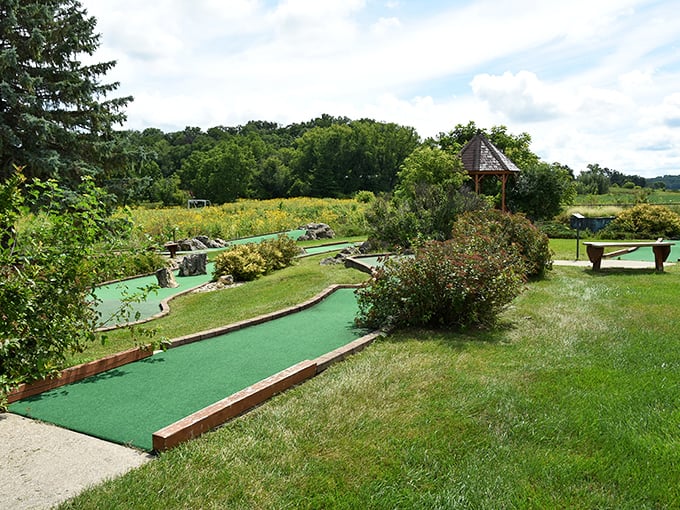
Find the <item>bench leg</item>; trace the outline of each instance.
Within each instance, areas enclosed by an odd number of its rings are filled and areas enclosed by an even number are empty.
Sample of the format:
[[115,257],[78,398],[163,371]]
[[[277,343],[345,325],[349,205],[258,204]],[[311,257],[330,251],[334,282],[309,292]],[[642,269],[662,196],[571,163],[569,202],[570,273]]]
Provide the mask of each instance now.
[[599,247],[591,245],[587,245],[587,253],[590,261],[593,265],[593,271],[600,271],[602,257],[604,253],[604,247]]
[[669,256],[671,249],[667,244],[663,246],[653,246],[653,250],[655,258],[655,267],[656,271],[664,272],[663,264]]

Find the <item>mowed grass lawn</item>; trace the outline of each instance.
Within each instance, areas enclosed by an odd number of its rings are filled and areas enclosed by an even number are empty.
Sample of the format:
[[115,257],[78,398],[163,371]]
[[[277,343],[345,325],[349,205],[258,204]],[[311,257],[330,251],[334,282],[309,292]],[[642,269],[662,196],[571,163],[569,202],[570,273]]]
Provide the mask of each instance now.
[[87,491],[61,506],[65,508],[265,508],[618,508],[680,508],[680,269],[672,268],[661,274],[643,270],[606,270],[596,274],[582,268],[557,267],[542,281],[529,283],[526,290],[504,314],[497,330],[461,333],[415,330],[394,333],[314,378],[216,430],[164,454],[149,464]]

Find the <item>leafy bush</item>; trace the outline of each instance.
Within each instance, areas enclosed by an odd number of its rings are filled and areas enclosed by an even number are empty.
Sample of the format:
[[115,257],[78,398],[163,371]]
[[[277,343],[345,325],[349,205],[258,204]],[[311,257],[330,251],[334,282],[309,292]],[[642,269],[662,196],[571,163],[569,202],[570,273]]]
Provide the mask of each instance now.
[[213,276],[216,280],[219,276],[226,275],[232,275],[235,281],[251,281],[265,274],[267,267],[265,259],[259,252],[256,244],[250,243],[248,244],[236,245],[216,256]]
[[363,190],[365,191],[358,191],[355,195],[355,200],[360,203],[368,203],[372,202],[375,198],[375,194],[371,191],[367,191]]
[[468,327],[493,325],[499,313],[522,290],[524,265],[515,247],[508,245],[499,249],[500,243],[495,234],[485,234],[475,239],[463,238],[441,242],[431,241],[418,248],[413,258],[390,259],[365,286],[357,291],[359,311],[356,321],[359,325],[374,328],[386,326],[399,327],[424,326],[462,329]]
[[495,243],[495,249],[502,249],[509,246],[515,246],[523,260],[524,266],[524,274],[528,277],[541,277],[547,269],[552,269],[552,253],[549,247],[549,238],[537,229],[527,218],[520,214],[510,214],[495,210],[486,210],[466,213],[460,216],[454,225],[452,232],[452,239],[464,239],[473,246],[482,251],[488,248],[481,243],[486,243],[489,238]]
[[[88,303],[98,276],[91,270],[98,243],[116,237],[120,225],[111,221],[108,197],[86,177],[76,189],[64,190],[54,181],[36,181],[26,185],[22,172],[18,172],[0,185],[0,397],[13,386],[55,374],[63,365],[68,354],[81,351],[95,339],[94,330],[101,318]],[[42,206],[44,220],[28,236],[24,234],[19,221],[25,204],[37,209]]]
[[232,275],[236,281],[251,281],[269,272],[286,267],[292,264],[295,257],[300,251],[294,240],[285,235],[280,235],[276,239],[266,240],[260,243],[251,243],[233,246],[216,257],[213,275],[215,280],[223,275]]
[[[536,227],[543,233],[551,239],[575,239],[577,236],[577,231],[569,226],[559,221],[549,221],[545,222],[536,223]],[[583,231],[581,231],[581,236],[585,237],[590,234]]]
[[463,188],[455,188],[451,186],[424,184],[414,185],[412,193],[406,196],[395,196],[389,199],[382,197],[372,202],[370,209],[365,213],[369,229],[369,238],[376,246],[385,246],[407,248],[420,239],[443,240],[450,238],[451,228],[458,215],[466,211],[480,210],[487,207],[485,200],[477,195]]
[[266,240],[257,245],[258,251],[265,261],[267,273],[274,270],[282,269],[292,264],[295,257],[300,253],[301,249],[292,238],[286,235],[280,235],[275,239]]
[[605,228],[598,233],[599,237],[606,239],[654,239],[659,237],[675,239],[680,237],[680,215],[665,206],[657,206],[646,204],[639,204],[631,208],[624,210]]

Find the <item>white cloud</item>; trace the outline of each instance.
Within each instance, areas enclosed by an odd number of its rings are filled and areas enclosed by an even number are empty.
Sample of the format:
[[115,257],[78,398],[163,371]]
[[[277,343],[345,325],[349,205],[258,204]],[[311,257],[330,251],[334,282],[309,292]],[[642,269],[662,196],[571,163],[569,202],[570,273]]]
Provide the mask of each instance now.
[[372,25],[371,30],[374,34],[381,36],[391,31],[391,30],[399,28],[401,24],[400,20],[396,17],[381,17],[376,23]]
[[471,83],[472,90],[476,97],[487,102],[491,110],[503,114],[510,120],[520,122],[533,122],[552,119],[561,115],[562,95],[555,87],[551,89],[539,80],[535,74],[527,71],[520,71],[516,75],[507,72],[500,76],[485,74],[475,76]]
[[680,124],[680,101],[677,96],[680,79],[680,21],[672,0],[575,0],[564,2],[481,0],[463,3],[399,1],[369,2],[362,0],[180,0],[82,0],[97,20],[103,43],[94,60],[118,60],[106,80],[122,82],[118,94],[137,97],[128,109],[128,128],[155,126],[171,131],[191,124],[207,128],[217,125],[235,125],[255,118],[286,123],[304,121],[323,113],[396,122],[415,127],[424,138],[473,120],[482,127],[505,123],[510,132],[528,131],[534,140],[532,148],[548,161],[560,161],[577,170],[593,161],[622,171],[654,173],[677,163],[675,131]]

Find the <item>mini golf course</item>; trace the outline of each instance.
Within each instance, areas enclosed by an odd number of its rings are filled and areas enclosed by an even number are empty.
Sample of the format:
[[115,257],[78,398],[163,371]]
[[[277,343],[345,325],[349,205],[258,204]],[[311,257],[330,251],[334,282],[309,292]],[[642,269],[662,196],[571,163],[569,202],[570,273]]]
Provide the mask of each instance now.
[[[14,413],[52,423],[86,434],[149,451],[165,449],[210,429],[274,394],[323,370],[329,363],[361,348],[376,337],[355,327],[353,323],[357,305],[353,288],[334,288],[301,306],[223,329],[226,333],[215,330],[180,339],[175,343],[179,346],[137,361],[108,370],[79,381],[12,403],[8,409]],[[259,392],[262,398],[251,400],[250,396]]]
[[[95,308],[100,313],[103,324],[102,329],[119,327],[127,323],[146,321],[162,315],[167,312],[167,302],[176,297],[211,281],[214,264],[208,261],[206,275],[180,277],[177,270],[174,274],[178,287],[174,288],[157,288],[157,280],[154,274],[111,283],[100,286],[95,289]],[[350,242],[341,242],[309,247],[305,248],[302,256],[308,256],[337,251],[357,244]],[[127,313],[129,317],[112,317],[120,309],[123,298],[135,295],[141,296],[145,288],[154,288],[147,295],[144,300],[134,299],[127,304]],[[275,238],[281,233],[276,233],[237,239],[229,241],[229,245],[253,243]],[[306,232],[302,230],[295,230],[284,233],[295,240]],[[223,251],[227,248],[210,249],[210,252]],[[200,253],[196,251],[180,253]]]
[[[642,247],[629,253],[623,254],[616,257],[612,260],[625,260],[651,262],[655,261],[653,250],[648,247]],[[680,241],[677,241],[678,244],[671,246],[671,251],[667,259],[668,264],[680,261]]]

